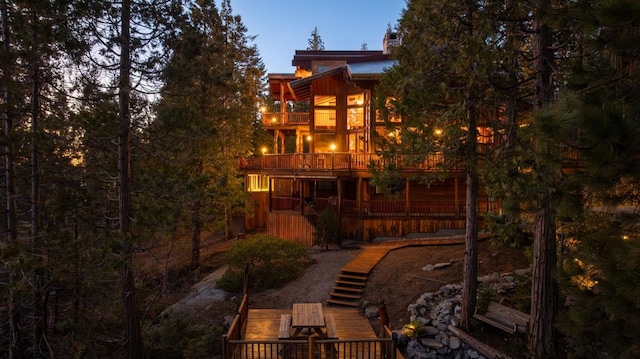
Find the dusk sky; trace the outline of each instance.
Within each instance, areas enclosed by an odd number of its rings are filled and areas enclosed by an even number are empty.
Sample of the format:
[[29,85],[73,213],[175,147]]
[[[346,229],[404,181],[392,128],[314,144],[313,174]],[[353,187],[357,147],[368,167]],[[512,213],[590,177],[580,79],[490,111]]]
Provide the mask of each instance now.
[[243,24],[248,28],[248,35],[257,36],[254,42],[257,46],[268,73],[292,73],[296,70],[291,65],[291,61],[296,50],[306,50],[312,31],[316,26],[327,50],[360,50],[363,43],[367,43],[368,50],[382,50],[382,40],[388,24],[395,28],[406,0],[230,0],[233,12],[241,16]]

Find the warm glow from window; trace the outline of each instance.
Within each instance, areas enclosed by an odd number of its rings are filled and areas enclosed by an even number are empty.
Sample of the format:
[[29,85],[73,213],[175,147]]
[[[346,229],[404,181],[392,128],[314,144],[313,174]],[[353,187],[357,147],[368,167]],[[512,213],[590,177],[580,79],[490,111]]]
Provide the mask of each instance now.
[[269,177],[257,174],[249,174],[247,178],[247,192],[265,192],[269,190]]

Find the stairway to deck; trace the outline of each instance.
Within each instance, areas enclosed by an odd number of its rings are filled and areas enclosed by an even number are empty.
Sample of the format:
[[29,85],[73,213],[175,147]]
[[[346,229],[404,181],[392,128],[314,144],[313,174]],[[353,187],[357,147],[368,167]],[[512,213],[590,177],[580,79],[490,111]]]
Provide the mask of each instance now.
[[366,245],[361,253],[343,267],[336,280],[333,290],[329,295],[329,298],[326,304],[353,307],[357,307],[360,302],[368,276],[371,271],[382,259],[390,251],[399,247],[399,243],[388,244]]
[[[358,307],[362,298],[368,277],[373,268],[391,251],[400,248],[411,246],[440,245],[457,244],[465,243],[464,236],[448,236],[446,237],[433,237],[386,241],[377,243],[370,243],[359,245],[364,249],[361,253],[343,267],[337,278],[327,301],[327,305],[333,305],[351,307]],[[480,236],[483,239],[488,237]]]

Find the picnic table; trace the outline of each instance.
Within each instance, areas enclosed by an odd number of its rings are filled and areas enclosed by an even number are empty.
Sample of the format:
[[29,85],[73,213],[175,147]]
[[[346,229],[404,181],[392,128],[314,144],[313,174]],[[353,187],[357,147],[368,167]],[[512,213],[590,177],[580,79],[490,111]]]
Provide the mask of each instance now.
[[[307,329],[306,335],[310,335],[315,332],[321,339],[337,338],[337,332],[334,318],[332,314],[325,315],[323,308],[321,303],[293,303],[292,315],[284,314],[281,317],[279,335],[281,339],[287,338],[294,339],[299,337],[303,334],[303,330]],[[289,333],[293,330],[292,334]]]

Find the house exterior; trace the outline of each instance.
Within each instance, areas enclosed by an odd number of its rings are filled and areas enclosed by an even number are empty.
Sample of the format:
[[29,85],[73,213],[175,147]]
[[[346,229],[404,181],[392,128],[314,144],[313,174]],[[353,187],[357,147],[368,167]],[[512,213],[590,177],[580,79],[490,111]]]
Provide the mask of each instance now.
[[[385,69],[393,66],[394,62],[389,55],[388,46],[397,41],[394,34],[389,32],[384,36],[383,51],[296,51],[292,61],[296,73],[268,75],[271,95],[280,108],[276,111],[262,113],[262,126],[273,138],[272,146],[262,149],[262,155],[242,160],[240,168],[245,175],[245,184],[254,202],[253,212],[245,218],[246,230],[266,229],[268,233],[290,240],[298,240],[310,247],[313,243],[314,224],[320,212],[331,206],[338,217],[340,238],[369,241],[377,237],[406,236],[412,233],[435,232],[442,229],[465,229],[465,174],[462,168],[449,170],[445,180],[425,185],[409,179],[420,172],[437,170],[436,165],[442,158],[436,155],[419,165],[399,167],[403,178],[395,189],[396,195],[390,198],[372,184],[369,166],[383,166],[383,159],[376,154],[376,134],[385,136],[390,135],[376,115],[377,111],[373,100],[378,82]],[[480,214],[495,210],[496,204],[481,192],[478,205]]]

